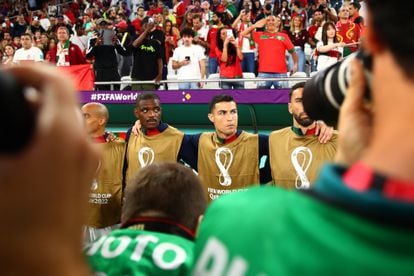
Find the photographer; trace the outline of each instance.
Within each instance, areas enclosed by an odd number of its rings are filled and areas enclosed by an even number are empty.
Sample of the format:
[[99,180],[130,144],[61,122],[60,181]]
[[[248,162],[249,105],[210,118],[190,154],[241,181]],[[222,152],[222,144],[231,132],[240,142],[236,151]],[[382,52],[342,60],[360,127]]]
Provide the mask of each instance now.
[[[7,264],[2,269],[2,275],[89,275],[81,253],[81,226],[84,221],[84,215],[87,199],[87,190],[98,163],[98,155],[87,137],[80,115],[77,111],[76,93],[70,81],[53,69],[37,63],[36,66],[11,68],[5,71],[15,77],[19,84],[35,88],[38,92],[30,101],[36,125],[29,143],[19,153],[11,155],[0,153],[0,183],[2,191],[0,195],[0,216],[2,223],[0,234],[0,242],[2,249],[0,256],[3,264]],[[16,114],[9,114],[15,118],[24,111],[20,106],[16,107]],[[2,83],[2,98],[5,91]]]
[[414,145],[412,139],[414,132],[410,127],[414,117],[413,103],[414,99],[414,65],[413,40],[394,40],[397,31],[403,30],[408,37],[414,36],[414,19],[406,6],[385,0],[367,0],[369,14],[364,47],[372,57],[373,61],[371,84],[371,102],[367,103],[364,94],[367,82],[364,77],[362,65],[355,59],[352,64],[352,78],[341,111],[339,122],[339,142],[336,160],[343,165],[328,165],[322,171],[312,191],[306,193],[290,192],[269,187],[253,188],[247,191],[220,198],[210,205],[202,222],[195,248],[196,260],[193,275],[209,275],[213,270],[215,275],[225,275],[230,271],[243,271],[245,275],[352,275],[413,275],[414,207]]
[[[112,22],[103,18],[101,18],[96,21],[97,29],[93,37],[89,40],[86,55],[88,59],[94,58],[95,81],[120,81],[120,75],[118,71],[118,62],[116,53],[123,55],[128,55],[126,48],[122,46],[113,29]],[[109,85],[96,85],[94,90],[110,90],[111,86]],[[119,90],[119,85],[114,85],[114,90]]]

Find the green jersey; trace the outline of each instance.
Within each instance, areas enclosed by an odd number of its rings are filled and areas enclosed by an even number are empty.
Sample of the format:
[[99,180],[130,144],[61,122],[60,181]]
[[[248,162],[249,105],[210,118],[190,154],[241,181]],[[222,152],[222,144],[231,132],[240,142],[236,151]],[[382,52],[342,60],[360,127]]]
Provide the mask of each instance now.
[[147,231],[128,228],[113,231],[111,234],[102,237],[88,246],[85,250],[86,255],[91,268],[97,275],[112,275],[116,276],[137,275],[185,275],[189,273],[189,269],[193,260],[193,242],[180,236],[151,231]]
[[363,193],[351,189],[342,183],[343,168],[331,166],[322,170],[320,178],[313,191],[304,193],[296,191],[290,191],[275,187],[263,187],[253,188],[244,192],[227,195],[219,198],[210,205],[201,224],[195,246],[195,262],[192,273],[194,275],[341,275],[414,275],[414,231],[412,227],[387,223],[377,218],[398,218],[404,222],[413,224],[414,214],[414,204],[388,199],[375,190]]

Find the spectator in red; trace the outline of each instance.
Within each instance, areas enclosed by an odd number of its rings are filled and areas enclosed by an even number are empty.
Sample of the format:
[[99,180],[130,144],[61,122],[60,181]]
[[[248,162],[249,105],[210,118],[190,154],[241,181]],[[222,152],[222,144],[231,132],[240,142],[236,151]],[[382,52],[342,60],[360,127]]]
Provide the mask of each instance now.
[[222,22],[222,14],[218,12],[214,12],[212,18],[213,25],[210,28],[207,37],[207,41],[209,44],[209,51],[208,66],[209,74],[217,73],[218,64],[217,57],[215,49],[216,49],[216,39],[218,30],[224,26]]
[[174,49],[177,47],[177,43],[178,41],[179,35],[177,35],[178,30],[174,27],[171,20],[167,19],[166,19],[163,26],[164,31],[165,35],[165,54],[167,64],[168,62],[171,56],[172,57]]
[[[281,18],[271,15],[257,22],[241,33],[242,36],[246,36],[255,29],[266,27],[266,31],[256,31],[253,33],[253,37],[258,46],[259,61],[258,66],[258,78],[283,78],[287,77],[287,67],[285,59],[285,52],[287,51],[292,55],[293,63],[292,73],[296,73],[298,59],[294,47],[287,34],[282,32]],[[259,83],[257,87],[268,89],[273,85],[276,89],[284,88],[281,81],[265,81]]]
[[69,7],[70,6],[64,6],[62,10],[64,16],[65,15],[67,17],[72,25],[76,24],[76,18],[74,14]]
[[69,32],[66,27],[59,27],[57,31],[57,36],[58,42],[56,46],[50,50],[45,59],[51,63],[56,64],[56,66],[68,66],[82,64],[86,63],[85,57],[81,49],[77,45],[70,42],[69,37]]
[[361,15],[360,17],[359,11],[361,7],[362,6],[358,3],[360,2],[351,2],[348,6],[350,14],[350,20],[356,24],[362,29],[364,25],[364,19]]
[[360,27],[356,24],[349,20],[349,8],[345,6],[341,6],[338,16],[339,20],[336,24],[337,34],[339,42],[343,42],[346,44],[344,48],[343,57],[345,57],[350,54],[358,50],[360,45],[358,44],[360,37],[360,31],[361,33]]
[[181,0],[173,0],[173,14],[176,18],[176,26],[179,27],[180,27],[184,19],[184,17],[186,10],[185,4],[180,1]]
[[215,12],[224,13],[226,9],[224,5],[221,2],[221,0],[213,0],[212,2],[212,6],[211,8],[213,12]]
[[157,14],[161,14],[162,12],[162,8],[157,7],[155,3],[156,2],[150,2],[149,5],[149,10],[148,10],[146,15],[150,17],[152,17],[152,15]]
[[307,14],[305,9],[301,6],[302,4],[302,2],[298,0],[297,0],[293,2],[292,3],[291,5],[292,9],[292,13],[291,18],[293,18],[297,16],[300,16],[302,20],[302,25],[305,29],[307,25]]
[[131,23],[134,27],[136,32],[139,32],[141,30],[142,22],[142,21],[145,17],[145,11],[143,6],[139,6],[137,9],[137,16]]
[[[223,27],[218,30],[216,41],[216,53],[220,70],[220,78],[231,79],[240,79],[243,77],[242,72],[241,62],[243,59],[243,54],[238,46],[237,40],[235,39],[233,30]],[[243,82],[237,81],[230,82],[220,82],[220,87],[223,89],[243,89],[244,87]]]
[[281,3],[281,6],[277,9],[276,14],[277,15],[282,19],[283,28],[285,31],[289,31],[290,28],[291,12],[290,8],[288,6],[289,4],[287,0],[283,0]]

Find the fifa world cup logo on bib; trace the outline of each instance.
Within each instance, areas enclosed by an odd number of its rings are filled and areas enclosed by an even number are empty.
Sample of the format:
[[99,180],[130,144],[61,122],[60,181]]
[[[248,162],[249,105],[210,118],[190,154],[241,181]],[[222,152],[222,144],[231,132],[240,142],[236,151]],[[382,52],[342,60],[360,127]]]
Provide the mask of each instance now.
[[221,147],[216,150],[215,155],[215,161],[220,171],[219,180],[220,185],[225,186],[229,186],[232,184],[232,180],[230,176],[228,171],[232,163],[233,159],[233,155],[230,149],[223,147]]
[[[309,189],[310,187],[310,182],[306,175],[306,173],[308,170],[311,164],[312,160],[312,153],[310,149],[306,147],[300,146],[302,147],[298,147],[292,152],[291,157],[291,161],[297,173],[296,179],[295,182],[295,187],[298,189]],[[298,159],[299,155],[301,158],[302,162],[300,165]]]
[[138,155],[138,160],[140,164],[141,168],[143,168],[147,166],[152,164],[154,160],[155,154],[153,150],[151,148],[147,147],[143,147],[139,150]]
[[[92,181],[91,186],[91,190],[93,190],[93,191],[98,189],[98,183],[96,179],[97,178],[94,178]],[[97,168],[95,173],[95,177],[96,177],[96,176],[98,173],[101,166],[101,160],[100,160]]]

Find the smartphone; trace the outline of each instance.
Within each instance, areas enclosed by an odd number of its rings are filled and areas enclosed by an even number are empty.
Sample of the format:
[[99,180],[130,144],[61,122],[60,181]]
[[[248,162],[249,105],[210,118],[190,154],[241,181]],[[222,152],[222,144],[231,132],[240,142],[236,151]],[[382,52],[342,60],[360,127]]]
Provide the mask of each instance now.
[[250,12],[250,8],[249,5],[246,5],[244,9],[245,9],[245,12],[246,14]]
[[190,61],[190,56],[186,56],[185,59],[189,61]]
[[105,29],[101,31],[101,35],[103,39],[103,45],[113,45],[112,39],[115,34],[114,30],[106,29]]
[[229,29],[225,30],[227,31],[227,37],[233,37],[233,30]]

